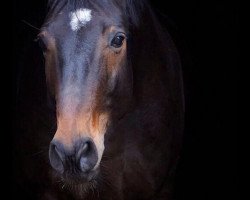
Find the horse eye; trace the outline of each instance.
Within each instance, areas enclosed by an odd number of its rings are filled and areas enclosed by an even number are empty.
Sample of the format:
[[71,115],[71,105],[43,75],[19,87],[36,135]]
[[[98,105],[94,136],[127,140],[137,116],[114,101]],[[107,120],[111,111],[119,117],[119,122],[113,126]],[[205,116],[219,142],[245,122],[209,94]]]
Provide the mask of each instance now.
[[124,34],[120,33],[119,33],[112,39],[111,43],[111,47],[112,46],[116,48],[120,48],[123,44],[125,38]]
[[41,37],[39,37],[34,41],[38,42],[39,47],[41,48],[44,53],[47,49],[47,47],[45,43]]

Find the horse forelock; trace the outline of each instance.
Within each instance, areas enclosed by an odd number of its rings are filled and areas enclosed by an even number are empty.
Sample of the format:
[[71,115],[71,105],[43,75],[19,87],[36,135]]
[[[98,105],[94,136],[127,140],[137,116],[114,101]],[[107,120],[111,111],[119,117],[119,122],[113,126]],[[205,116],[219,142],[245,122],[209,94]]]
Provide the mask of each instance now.
[[111,5],[112,5],[118,8],[122,13],[121,14],[125,16],[130,25],[134,26],[138,26],[140,21],[141,20],[139,20],[143,11],[147,4],[147,0],[98,0],[94,1],[90,0],[48,0],[47,6],[48,8],[48,14],[49,16],[54,15],[58,13],[66,6],[70,7],[73,9],[80,9],[86,7],[92,7],[96,9],[100,9],[103,12],[112,12],[109,14],[113,14],[111,9],[110,11]]

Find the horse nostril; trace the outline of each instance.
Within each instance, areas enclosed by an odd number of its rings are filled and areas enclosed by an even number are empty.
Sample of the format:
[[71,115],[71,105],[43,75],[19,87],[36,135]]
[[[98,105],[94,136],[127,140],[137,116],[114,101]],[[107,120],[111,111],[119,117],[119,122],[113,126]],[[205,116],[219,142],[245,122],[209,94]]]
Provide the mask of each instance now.
[[83,153],[87,152],[89,145],[89,143],[87,141],[83,146],[81,152],[82,150],[82,154]]
[[83,141],[80,147],[78,152],[79,164],[81,171],[85,172],[89,171],[94,168],[97,162],[98,158],[97,151],[95,145],[91,139],[90,139]]
[[64,158],[63,154],[64,155],[60,147],[60,144],[53,141],[52,141],[50,145],[49,153],[49,157],[51,165],[55,170],[61,173],[63,173],[64,169],[63,162]]
[[50,145],[49,153],[49,157],[51,165],[56,171],[62,174],[66,172],[71,173],[75,173],[80,171],[86,173],[87,173],[92,170],[95,166],[98,160],[98,155],[96,147],[93,141],[89,138],[85,138],[85,139],[78,142],[71,146],[74,148],[68,149],[68,150],[64,148],[63,144],[57,141],[52,141]]

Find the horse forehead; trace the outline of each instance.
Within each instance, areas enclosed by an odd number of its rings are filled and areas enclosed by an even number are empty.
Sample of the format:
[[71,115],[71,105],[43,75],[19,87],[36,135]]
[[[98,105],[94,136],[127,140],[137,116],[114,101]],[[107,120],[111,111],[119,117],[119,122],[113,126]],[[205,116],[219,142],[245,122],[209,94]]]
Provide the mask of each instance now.
[[98,24],[112,25],[117,24],[123,24],[123,17],[122,12],[119,8],[114,6],[114,4],[108,3],[102,5],[104,6],[99,7],[94,5],[94,3],[89,5],[85,5],[83,4],[74,8],[67,6],[63,7],[60,11],[56,10],[57,9],[51,11],[46,21],[42,26],[53,32],[63,32],[65,33],[68,28],[73,32],[77,32],[83,28],[87,29],[91,27],[92,28],[98,27]]
[[71,29],[71,30],[76,31],[83,27],[87,27],[85,26],[90,23],[94,23],[96,27],[96,22],[100,21],[104,23],[102,24],[111,24],[109,25],[117,24],[121,24],[122,19],[121,18],[121,13],[116,10],[112,9],[112,13],[108,13],[108,11],[96,10],[89,8],[79,8],[75,10],[70,12],[69,15],[69,22]]
[[84,6],[84,5],[77,8],[72,9],[67,7],[63,8],[60,12],[51,15],[43,25],[43,29],[56,39],[57,42],[62,43],[72,43],[75,37],[83,37],[83,34],[87,33],[88,37],[84,39],[93,40],[97,33],[101,33],[105,28],[115,26],[124,28],[124,21],[120,10],[116,9],[110,8],[110,10],[105,10],[89,6]]
[[92,17],[92,10],[87,8],[79,8],[74,11],[70,12],[70,26],[73,31],[77,31],[78,30],[82,27],[84,27],[87,23],[91,21]]

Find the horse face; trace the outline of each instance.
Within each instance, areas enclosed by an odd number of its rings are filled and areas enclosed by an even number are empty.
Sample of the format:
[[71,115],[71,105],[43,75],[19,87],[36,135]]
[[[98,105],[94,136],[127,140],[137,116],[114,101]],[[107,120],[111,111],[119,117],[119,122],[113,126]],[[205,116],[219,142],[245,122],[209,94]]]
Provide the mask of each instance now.
[[127,40],[126,27],[123,25],[120,13],[117,7],[110,5],[110,15],[85,5],[78,8],[71,8],[66,6],[56,13],[51,12],[39,35],[39,39],[43,49],[44,49],[46,78],[48,87],[55,98],[57,114],[57,130],[53,139],[51,142],[49,156],[52,167],[67,178],[73,179],[90,180],[94,177],[96,173],[101,160],[104,149],[104,136],[111,122],[111,114],[120,107],[125,105],[117,105],[120,99],[127,100],[131,81],[129,79],[130,75],[130,71],[127,64]]

